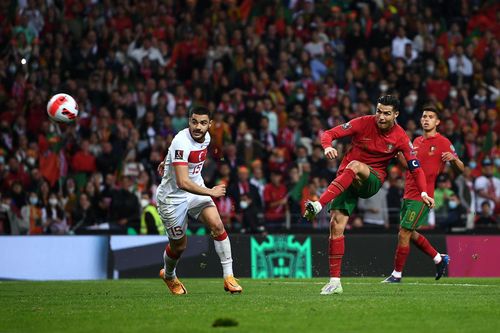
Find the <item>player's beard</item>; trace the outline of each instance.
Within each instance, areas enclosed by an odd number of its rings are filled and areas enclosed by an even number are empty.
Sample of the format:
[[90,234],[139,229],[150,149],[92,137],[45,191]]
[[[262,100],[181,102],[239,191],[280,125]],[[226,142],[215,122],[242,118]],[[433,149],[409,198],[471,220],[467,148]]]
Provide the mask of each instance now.
[[208,130],[207,131],[199,130],[191,130],[190,128],[190,132],[191,136],[193,139],[194,140],[201,143],[202,142],[204,141],[206,133]]

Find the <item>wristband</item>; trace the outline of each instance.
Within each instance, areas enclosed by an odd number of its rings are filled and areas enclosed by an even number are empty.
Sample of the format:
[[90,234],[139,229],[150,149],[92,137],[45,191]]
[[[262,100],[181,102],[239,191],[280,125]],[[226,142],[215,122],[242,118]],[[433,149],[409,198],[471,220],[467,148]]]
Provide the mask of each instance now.
[[426,196],[428,197],[428,194],[426,192],[422,192],[421,195],[422,198]]

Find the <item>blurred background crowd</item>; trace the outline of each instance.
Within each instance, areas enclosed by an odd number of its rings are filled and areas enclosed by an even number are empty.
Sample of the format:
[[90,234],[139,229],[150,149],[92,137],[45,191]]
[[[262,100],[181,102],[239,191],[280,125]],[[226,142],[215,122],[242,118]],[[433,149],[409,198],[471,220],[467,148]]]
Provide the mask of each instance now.
[[[360,116],[374,113],[377,96],[390,93],[400,96],[401,108],[398,120],[412,139],[422,134],[419,123],[421,105],[430,101],[441,109],[440,132],[450,139],[467,169],[459,176],[447,167],[436,183],[436,207],[427,228],[497,228],[500,209],[499,151],[500,61],[500,5],[497,1],[475,0],[395,1],[277,0],[259,1],[245,0],[179,1],[167,0],[0,0],[0,234],[57,234],[99,232],[139,234],[161,234],[164,230],[155,209],[155,189],[160,180],[155,168],[161,162],[174,135],[187,126],[187,112],[192,105],[205,104],[214,112],[210,153],[202,172],[207,187],[225,182],[229,195],[215,201],[225,224],[233,232],[261,233],[328,229],[328,217],[324,211],[312,224],[301,219],[304,201],[318,197],[336,175],[338,160],[325,160],[319,141],[322,131]],[[357,213],[351,217],[351,228],[385,228],[398,225],[399,211],[404,185],[404,171],[394,161],[382,190],[373,198],[360,201]],[[49,122],[45,106],[51,95],[60,92],[72,94],[79,104],[80,113],[76,124],[64,125]],[[342,155],[349,147],[349,139],[336,143]],[[191,233],[204,233],[204,229],[192,224]]]

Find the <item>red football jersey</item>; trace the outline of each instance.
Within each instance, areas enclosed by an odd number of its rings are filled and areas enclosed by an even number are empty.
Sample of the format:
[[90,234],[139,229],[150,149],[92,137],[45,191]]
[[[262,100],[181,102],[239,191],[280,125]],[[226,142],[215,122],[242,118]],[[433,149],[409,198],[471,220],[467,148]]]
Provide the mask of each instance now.
[[[444,169],[446,162],[442,161],[442,154],[448,152],[457,157],[457,155],[453,146],[447,138],[438,133],[436,135],[428,138],[427,139],[422,136],[416,138],[413,143],[414,149],[420,162],[420,164],[425,173],[427,190],[426,191],[430,197],[434,196],[435,183],[438,176]],[[414,179],[410,175],[409,170],[406,173],[406,180],[404,198],[408,199],[421,201],[420,192],[417,187]]]
[[347,152],[342,161],[337,175],[340,175],[348,164],[355,159],[366,164],[378,172],[380,181],[384,182],[387,174],[386,169],[391,160],[400,150],[408,161],[416,159],[416,155],[413,150],[411,142],[406,133],[400,126],[396,124],[386,133],[381,132],[376,123],[375,116],[371,115],[356,118],[342,125],[337,126],[327,131],[325,131],[321,138],[321,142],[324,149],[331,146],[333,140],[348,136],[352,136],[352,148]]

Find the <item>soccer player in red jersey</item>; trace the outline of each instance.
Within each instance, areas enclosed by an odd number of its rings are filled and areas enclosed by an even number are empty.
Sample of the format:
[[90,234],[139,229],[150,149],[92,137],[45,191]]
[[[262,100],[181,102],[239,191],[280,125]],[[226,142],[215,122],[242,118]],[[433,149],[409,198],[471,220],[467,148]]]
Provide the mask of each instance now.
[[[394,269],[390,277],[381,282],[388,283],[397,283],[401,281],[403,268],[410,250],[410,240],[421,250],[432,258],[436,266],[436,280],[439,280],[444,273],[449,262],[449,255],[438,253],[425,237],[415,230],[427,220],[429,209],[422,201],[418,187],[413,178],[409,177],[409,172],[407,172],[404,196],[400,215],[401,217],[398,241],[394,262]],[[413,143],[415,151],[422,167],[425,171],[427,193],[433,197],[436,178],[443,170],[448,161],[455,170],[461,173],[464,169],[464,164],[458,157],[453,146],[449,140],[437,132],[437,127],[440,123],[438,111],[434,106],[428,105],[423,107],[423,113],[420,121],[425,134],[416,138]],[[398,156],[402,164],[406,162],[402,156]]]
[[434,200],[425,193],[426,189],[425,175],[421,168],[413,150],[411,142],[403,129],[395,122],[399,112],[399,101],[395,96],[385,95],[378,99],[376,114],[357,118],[324,132],[321,137],[321,142],[326,156],[331,159],[336,158],[338,154],[336,149],[332,147],[332,141],[343,137],[352,136],[352,146],[343,159],[336,177],[317,201],[310,201],[306,203],[306,210],[305,217],[310,220],[326,205],[330,203],[329,209],[331,213],[329,247],[330,280],[321,290],[322,295],[343,293],[340,281],[341,264],[344,253],[344,230],[349,218],[357,203],[359,197],[366,198],[373,196],[381,187],[386,177],[386,169],[390,160],[401,151],[408,162],[408,168],[419,189],[422,200],[431,208],[434,204]]

